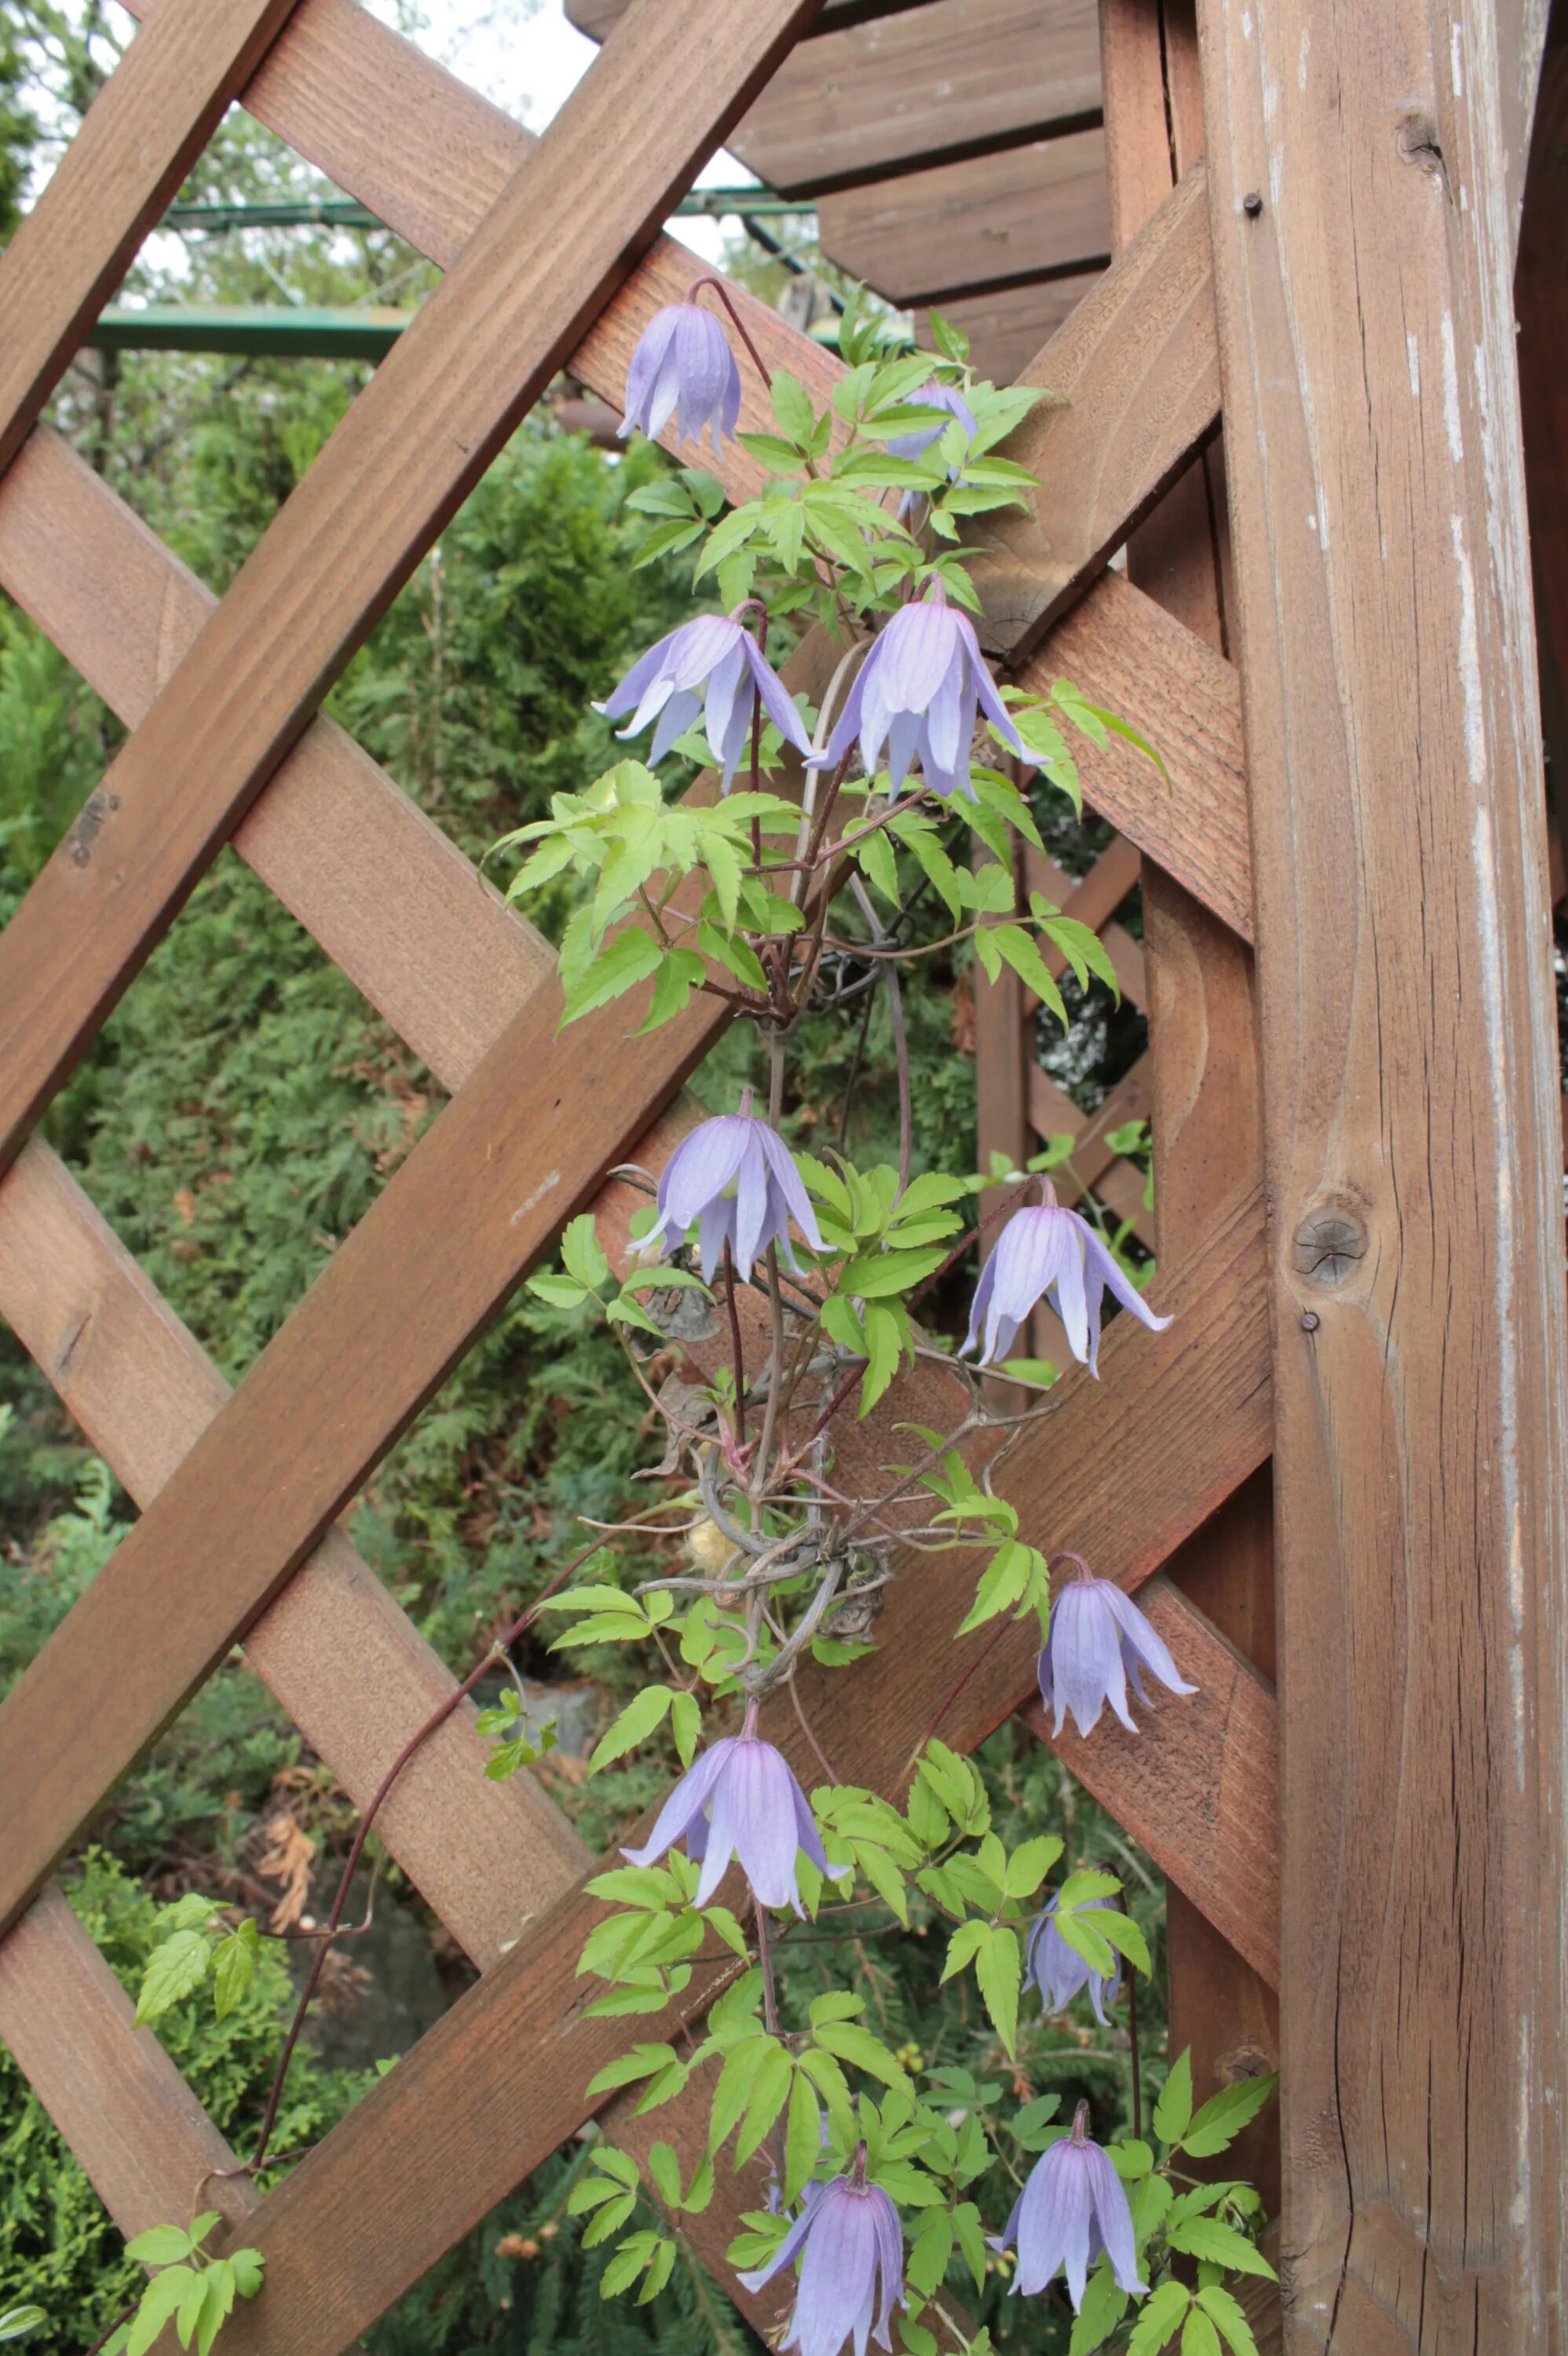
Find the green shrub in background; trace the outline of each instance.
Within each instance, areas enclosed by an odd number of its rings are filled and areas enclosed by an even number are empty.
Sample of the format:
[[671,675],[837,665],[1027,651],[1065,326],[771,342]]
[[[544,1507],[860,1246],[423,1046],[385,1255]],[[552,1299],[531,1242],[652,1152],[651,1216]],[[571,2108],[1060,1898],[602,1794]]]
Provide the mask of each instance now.
[[[4,2048],[0,2046],[0,2279],[5,2303],[37,2302],[51,2319],[27,2344],[69,2351],[88,2345],[136,2294],[143,2273],[123,2257],[123,2246],[88,2180]],[[293,1989],[276,1949],[263,1949],[251,1988],[221,2023],[214,2021],[210,2001],[198,1997],[174,2008],[160,2023],[160,2040],[222,2134],[241,2147],[265,2098]],[[133,1995],[154,1943],[157,1904],[108,1853],[92,1847],[64,1884],[70,1903],[128,1992]],[[280,2151],[315,2140],[340,2117],[376,2073],[325,2070],[306,2049],[292,2067],[277,2134]]]

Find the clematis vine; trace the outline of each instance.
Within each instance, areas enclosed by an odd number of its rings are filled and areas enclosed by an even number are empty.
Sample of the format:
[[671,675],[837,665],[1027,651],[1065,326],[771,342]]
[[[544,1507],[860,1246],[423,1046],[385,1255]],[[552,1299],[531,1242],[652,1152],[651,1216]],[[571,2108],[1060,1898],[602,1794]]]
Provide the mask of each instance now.
[[815,1252],[826,1249],[814,1210],[788,1147],[768,1123],[751,1115],[751,1090],[745,1091],[739,1113],[712,1118],[701,1123],[671,1156],[657,1187],[657,1218],[645,1241],[661,1243],[667,1251],[698,1222],[703,1280],[710,1282],[728,1243],[738,1272],[744,1277],[771,1242],[791,1268],[796,1267],[788,1234],[791,1217]]
[[721,790],[727,794],[745,747],[759,701],[782,735],[805,756],[812,750],[801,715],[751,632],[734,616],[701,616],[665,636],[639,659],[597,710],[613,720],[632,713],[628,725],[619,733],[624,741],[656,723],[649,760],[656,764],[703,712],[706,734],[721,767]]
[[797,1858],[803,1852],[823,1874],[833,1875],[806,1799],[782,1752],[756,1735],[757,1703],[749,1702],[741,1736],[722,1739],[704,1751],[675,1786],[656,1821],[649,1841],[641,1849],[622,1852],[635,1867],[653,1864],[684,1836],[693,1856],[701,1858],[702,1869],[694,1902],[700,1908],[712,1899],[732,1858],[739,1862],[755,1898],[762,1905],[802,1912],[797,1883]]
[[797,2350],[800,2356],[836,2356],[851,2339],[856,2356],[865,2356],[869,2338],[891,2351],[890,2327],[894,2308],[905,2305],[901,2232],[898,2212],[885,2190],[865,2180],[865,2146],[858,2147],[851,2173],[808,2190],[807,2203],[766,2265],[741,2273],[739,2279],[752,2292],[760,2291],[799,2255],[801,2262],[798,2293],[782,2350]]
[[917,756],[924,783],[944,798],[976,798],[971,778],[971,750],[977,717],[982,711],[997,734],[1019,759],[1029,758],[1021,738],[989,675],[972,624],[963,612],[948,605],[940,580],[933,581],[925,599],[900,607],[870,646],[824,752],[815,757],[819,766],[835,768],[858,740],[867,776],[877,773],[886,746],[891,791],[897,795]]
[[715,455],[722,456],[722,439],[734,434],[741,403],[739,368],[720,321],[699,305],[688,302],[661,308],[645,328],[635,348],[628,373],[625,412],[618,434],[624,440],[635,427],[654,440],[675,413],[679,440],[700,439],[705,429],[709,432]]
[[[1025,1975],[1035,1984],[1048,2012],[1060,2013],[1087,1987],[1095,2017],[1103,2027],[1108,2026],[1105,2003],[1115,2003],[1121,1990],[1122,1970],[1119,1955],[1111,1975],[1101,1975],[1063,1939],[1054,1922],[1059,1898],[1053,1891],[1030,1930],[1026,1954]],[[1117,1911],[1110,1901],[1089,1901],[1081,1911],[1085,1913]]]
[[1137,1730],[1127,1708],[1126,1682],[1129,1675],[1138,1699],[1147,1706],[1149,1698],[1140,1674],[1145,1667],[1173,1693],[1189,1696],[1198,1689],[1182,1679],[1168,1649],[1140,1608],[1115,1582],[1095,1579],[1080,1555],[1069,1554],[1060,1558],[1075,1566],[1075,1575],[1062,1585],[1052,1604],[1046,1644],[1038,1660],[1040,1689],[1046,1708],[1055,1711],[1053,1734],[1058,1736],[1070,1711],[1083,1737],[1093,1730],[1107,1700],[1119,1721],[1132,1733]]
[[1000,2239],[999,2247],[1016,2246],[1018,2263],[1012,2291],[1030,2296],[1041,2292],[1059,2268],[1063,2269],[1074,2311],[1082,2308],[1089,2267],[1103,2254],[1109,2256],[1116,2286],[1130,2295],[1143,2293],[1147,2287],[1139,2276],[1132,2219],[1126,2193],[1105,2151],[1087,2136],[1088,2104],[1079,2103],[1071,2132],[1045,2151],[1033,2168]]
[[962,1355],[982,1342],[981,1364],[998,1364],[1005,1359],[1021,1325],[1042,1297],[1048,1300],[1061,1320],[1074,1356],[1096,1376],[1103,1295],[1106,1290],[1150,1331],[1163,1331],[1172,1321],[1153,1312],[1090,1223],[1077,1212],[1058,1205],[1051,1181],[1043,1180],[1041,1205],[1020,1208],[1008,1219],[983,1270],[975,1295]]

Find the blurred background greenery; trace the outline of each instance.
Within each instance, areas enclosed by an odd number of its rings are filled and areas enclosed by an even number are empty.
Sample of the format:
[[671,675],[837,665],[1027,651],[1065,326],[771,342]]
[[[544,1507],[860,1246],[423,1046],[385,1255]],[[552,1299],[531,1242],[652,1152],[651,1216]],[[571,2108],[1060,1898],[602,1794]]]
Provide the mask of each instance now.
[[[224,851],[51,1109],[46,1133],[160,1290],[230,1380],[243,1374],[442,1106],[440,1087],[247,868]],[[558,427],[546,406],[523,426],[334,690],[329,709],[470,855],[607,766],[609,732],[591,709],[637,651],[691,609],[689,559],[632,569],[646,529],[625,498],[667,461],[645,444],[611,453]],[[498,1320],[356,1501],[351,1537],[446,1661],[461,1670],[582,1540],[579,1515],[614,1518],[649,1451],[616,1348],[575,1318],[525,1298]],[[156,1903],[197,1888],[266,1915],[291,1887],[323,1901],[353,1823],[345,1796],[238,1658],[220,1669],[92,1826],[92,1846],[67,1877],[71,1900],[129,1987],[140,1976]],[[359,362],[89,350],[69,373],[50,421],[203,581],[220,593],[368,376]],[[635,2351],[677,2343],[695,2356],[757,2345],[718,2290],[685,2262],[648,2310],[598,2302],[603,2253],[581,2253],[564,2200],[586,2147],[575,2144],[518,2190],[368,2336],[374,2350]],[[133,1511],[18,1345],[0,1333],[0,1687],[18,1674],[115,1546]],[[940,1944],[918,1920],[911,1933],[817,1950],[791,1970],[792,2006],[834,1976],[862,1987],[878,2024],[923,2063],[966,2066],[1016,2094],[1086,2094],[1103,2133],[1125,2114],[1126,2031],[1030,2019],[1015,2072],[963,1999],[937,1996]],[[120,2308],[135,2272],[76,2163],[0,2050],[0,2306],[36,2298],[54,2319],[33,2345],[81,2348]],[[0,596],[0,920],[11,913],[111,757],[123,732],[27,618]],[[387,1869],[388,1935],[340,1973],[319,2032],[294,2062],[279,2149],[311,2141],[470,1978],[469,1967],[393,1868]],[[120,299],[192,304],[412,305],[436,273],[389,230],[300,228],[154,239]],[[0,0],[0,239],[113,59],[115,20],[101,0]],[[1072,1858],[1115,1862],[1156,1948],[1144,2059],[1160,2054],[1160,1885],[1046,1751],[1010,1728],[987,1746],[983,1765],[1002,1835],[1059,1829]],[[873,993],[865,1019],[816,1022],[794,1076],[786,1126],[800,1142],[892,1158],[897,1107],[885,1008]],[[583,1783],[581,1755],[636,1667],[605,1648],[547,1657],[540,1645],[518,1665],[557,1690],[568,1740],[543,1772],[592,1842],[608,1845],[667,1780],[670,1763],[651,1754]],[[945,953],[923,961],[907,992],[919,1167],[975,1165],[970,975]],[[222,2026],[194,1999],[160,2029],[222,2130],[243,2148],[262,2102],[292,1990],[283,1948],[269,1948],[251,1996]],[[234,203],[337,194],[244,114],[231,114],[181,197]],[[1072,998],[1073,1030],[1041,1055],[1087,1112],[1140,1050],[1142,1024],[1099,993]],[[1014,2301],[997,2325],[1006,2347],[1066,2348],[1061,2307]],[[746,1075],[749,1042],[732,1034],[694,1084],[720,1104]],[[1057,861],[1081,873],[1104,836],[1043,809]],[[772,299],[781,266],[742,242],[726,263]]]

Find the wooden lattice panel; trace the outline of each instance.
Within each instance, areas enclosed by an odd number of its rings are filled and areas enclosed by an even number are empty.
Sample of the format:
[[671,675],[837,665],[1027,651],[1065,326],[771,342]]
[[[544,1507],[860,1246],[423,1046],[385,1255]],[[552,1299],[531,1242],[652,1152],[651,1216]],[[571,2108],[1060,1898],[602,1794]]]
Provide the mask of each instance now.
[[[688,273],[654,227],[811,13],[804,0],[638,0],[564,113],[537,143],[347,0],[246,8],[160,0],[0,273],[0,304],[24,285],[31,331],[0,388],[0,578],[132,731],[105,781],[0,941],[0,1307],[143,1510],[135,1528],[0,1710],[0,1781],[32,1796],[0,1840],[0,2027],[125,2231],[188,2210],[220,2146],[47,1878],[103,1798],[236,1639],[348,1792],[361,1803],[451,1681],[333,1520],[562,1226],[630,1151],[656,1166],[683,1117],[660,1118],[722,1022],[708,1002],[635,1047],[614,1010],[555,1038],[560,999],[549,953],[318,706],[337,670],[559,364],[613,400],[637,334]],[[228,839],[446,1085],[453,1099],[232,1396],[30,1125]],[[99,299],[233,91],[261,119],[449,271],[219,605],[37,416]],[[470,1715],[458,1711],[408,1772],[379,1823],[390,1847],[479,1965],[482,1982],[264,2204],[241,2179],[224,2196],[270,2257],[267,2295],[228,2326],[226,2348],[316,2351],[344,2346],[594,2108],[581,2091],[621,2032],[581,2018],[575,1977],[592,1860],[536,1784],[486,1783]],[[1027,455],[1046,478],[1035,518],[988,557],[987,637],[1023,684],[1064,671],[1160,742],[1171,786],[1124,747],[1095,764],[1095,806],[1225,924],[1244,932],[1251,901],[1236,679],[1226,661],[1102,564],[1213,423],[1215,372],[1200,176],[1182,184],[1026,375],[1073,396],[1029,429]],[[1131,1586],[1151,1575],[1267,1455],[1271,1419],[1260,1194],[1244,1185],[1161,1271],[1168,1333],[1107,1336],[1102,1386],[1065,1379],[1010,1481],[1027,1531],[1062,1533]],[[1060,1752],[1261,1974],[1276,1970],[1273,1695],[1172,1585],[1155,1580],[1145,1601],[1201,1690],[1142,1741],[1061,1740]],[[843,1772],[891,1791],[951,1673],[928,1628],[962,1617],[966,1567],[922,1559],[919,1611],[898,1595],[854,1684],[811,1697]],[[955,1744],[977,1743],[1033,1692],[1033,1651],[1021,1630],[999,1647],[945,1724]],[[824,397],[837,363],[751,303],[758,345]],[[729,2186],[692,2233],[706,2257],[722,2254],[743,2189]],[[659,2115],[677,2147],[703,2131],[691,2100]],[[752,463],[730,445],[721,466],[731,497],[755,487]],[[793,661],[792,685],[820,680],[825,647],[808,639]],[[88,198],[102,251],[73,269]],[[171,48],[187,60],[175,105],[156,63]],[[614,2133],[637,2150],[649,2131],[613,2102]],[[120,158],[127,113],[144,135],[134,174]],[[718,1982],[698,1976],[675,2010],[699,2012]],[[894,1393],[866,1444],[910,1407]]]

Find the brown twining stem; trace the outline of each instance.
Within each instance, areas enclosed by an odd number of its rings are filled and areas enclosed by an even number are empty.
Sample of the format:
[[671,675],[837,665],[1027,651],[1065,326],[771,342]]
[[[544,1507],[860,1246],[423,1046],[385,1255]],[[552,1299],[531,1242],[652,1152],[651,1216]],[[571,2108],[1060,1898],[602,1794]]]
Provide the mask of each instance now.
[[693,304],[703,287],[712,287],[721,301],[755,366],[764,386],[771,391],[771,375],[735,305],[725,281],[720,276],[709,274],[694,279],[688,289],[688,300]]
[[[1141,2141],[1141,2083],[1136,1968],[1129,1960],[1127,1969],[1127,1987],[1131,2066],[1131,2091],[1134,2138]],[[1123,1911],[1126,1912],[1124,1896]]]
[[764,2024],[769,2035],[778,2034],[778,2019],[774,1976],[766,1914],[761,1900],[753,1898],[754,1917],[760,1965],[763,1972]]
[[911,1755],[911,1766],[914,1763],[967,1685],[1016,1623],[1005,1617],[990,1639],[944,1698],[937,1710],[921,1735]]
[[737,1449],[743,1449],[745,1444],[745,1391],[744,1357],[737,1307],[735,1266],[730,1240],[726,1237],[724,1248],[724,1263],[726,1280],[726,1295],[731,1330],[735,1386],[735,1433]]
[[352,1879],[376,1817],[401,1773],[427,1740],[455,1713],[494,1663],[525,1633],[547,1601],[603,1547],[597,1537],[554,1575],[527,1610],[484,1653],[463,1681],[435,1708],[398,1753],[362,1815],[342,1870],[333,1905],[276,2065],[255,2151],[250,2160],[231,2169],[208,2170],[201,2183],[258,2174],[265,2162],[287,2072],[332,1943],[338,1934]]

